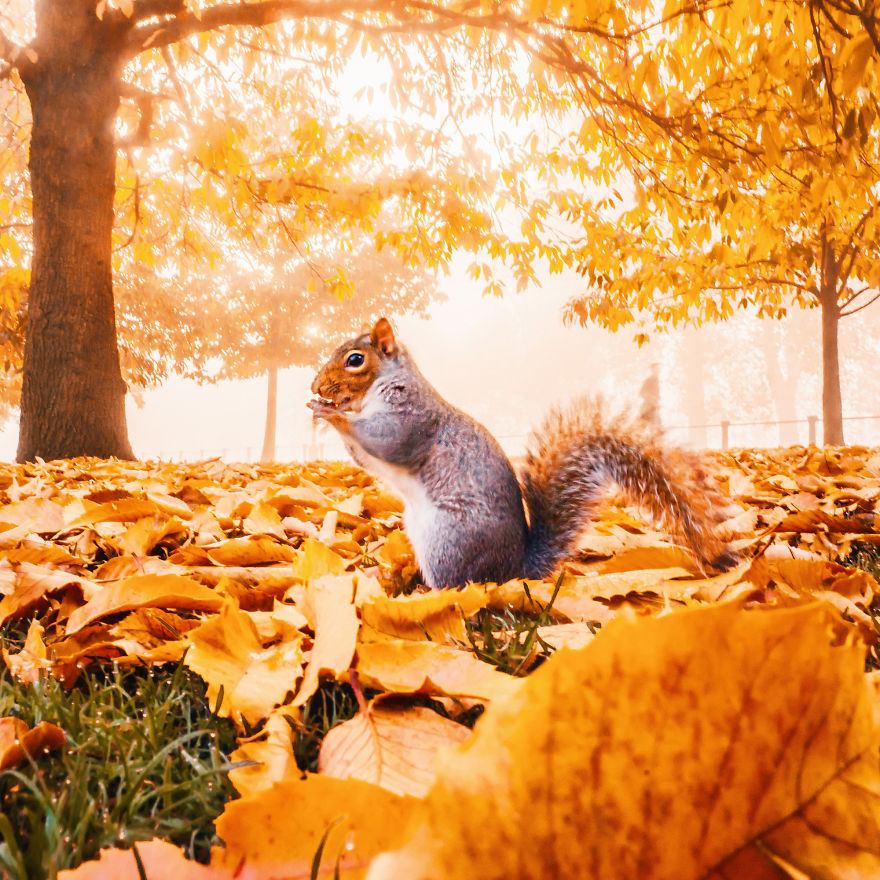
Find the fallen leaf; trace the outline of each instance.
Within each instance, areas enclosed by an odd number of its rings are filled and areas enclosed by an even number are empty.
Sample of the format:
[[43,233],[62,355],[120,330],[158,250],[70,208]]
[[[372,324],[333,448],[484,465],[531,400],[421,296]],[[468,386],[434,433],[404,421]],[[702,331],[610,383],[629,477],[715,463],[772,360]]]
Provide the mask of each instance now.
[[375,784],[395,793],[423,797],[433,781],[438,749],[463,742],[472,733],[469,729],[425,707],[407,705],[394,698],[379,697],[355,717],[331,729],[324,738],[319,755],[319,772],[338,779],[354,778]]
[[[140,880],[144,877],[151,878],[173,878],[177,880],[233,880],[233,873],[227,869],[199,864],[185,857],[183,850],[164,840],[155,839],[134,844],[129,849],[107,848],[101,850],[97,859],[84,862],[76,869],[58,871],[57,880]],[[135,846],[143,868],[140,868],[133,851]]]
[[21,718],[11,716],[0,717],[0,771],[7,770],[26,762],[28,758],[37,759],[42,755],[59,748],[66,742],[66,735],[60,727],[44,720],[31,729]]
[[302,705],[317,689],[321,676],[328,673],[336,678],[349,669],[355,649],[359,623],[354,603],[354,579],[352,575],[326,575],[310,581],[306,591],[308,605],[304,612],[313,623],[315,635],[314,646],[300,687],[293,701],[292,706]]
[[229,772],[229,778],[240,795],[246,797],[267,789],[280,780],[302,776],[296,763],[293,751],[293,732],[288,719],[292,717],[291,710],[285,706],[271,712],[266,721],[260,738],[247,741],[229,755],[231,763],[246,763],[246,766],[236,767]]
[[97,585],[88,583],[85,579],[71,574],[60,569],[23,562],[17,568],[14,590],[0,601],[0,625],[12,619],[16,619],[30,613],[49,595],[71,588],[76,588],[82,593],[95,591],[100,589]]
[[489,603],[489,596],[484,589],[475,585],[471,585],[460,591],[440,590],[394,598],[383,595],[373,596],[361,606],[361,617],[365,624],[380,632],[404,639],[429,640],[441,643],[448,641],[466,641],[465,621]]
[[164,575],[137,575],[104,586],[85,605],[71,613],[68,620],[66,632],[72,634],[91,623],[106,616],[143,607],[216,611],[221,607],[222,600],[214,591],[191,579],[180,575],[168,574]]
[[313,539],[308,539],[303,542],[301,552],[293,567],[295,576],[306,582],[328,575],[339,574],[344,571],[346,564],[344,559],[321,542]]
[[418,808],[414,835],[402,850],[376,859],[368,879],[444,880],[466,874],[490,879],[565,876],[571,880],[634,877],[650,880],[775,876],[780,861],[794,865],[805,876],[880,877],[880,776],[876,754],[880,737],[858,643],[835,644],[834,617],[820,606],[748,612],[730,604],[612,623],[581,651],[560,651],[528,678],[515,696],[490,706],[469,742],[441,760],[437,783]]
[[276,508],[265,502],[260,502],[252,508],[242,524],[244,530],[252,535],[271,535],[286,542],[286,535],[282,526],[281,519]]
[[479,660],[468,651],[429,642],[415,642],[399,640],[377,643],[359,643],[357,650],[357,668],[360,682],[365,687],[400,693],[421,693],[471,697],[490,700],[509,695],[519,689],[523,680],[514,678]]
[[214,863],[256,880],[287,877],[308,878],[315,853],[326,833],[323,863],[329,866],[328,875],[338,860],[344,878],[362,877],[372,855],[399,844],[415,799],[393,794],[382,788],[354,779],[340,780],[320,775],[310,775],[302,779],[284,780],[257,794],[229,802],[215,824],[218,836],[225,842],[225,848],[214,851]]
[[30,623],[24,644],[21,651],[17,653],[10,653],[4,644],[2,648],[3,661],[17,680],[27,683],[34,684],[51,668],[52,664],[48,657],[48,653],[43,639],[44,629],[36,619],[32,619]]
[[159,517],[161,512],[157,504],[149,499],[125,498],[119,500],[101,504],[89,509],[66,526],[68,530],[87,525],[92,525],[104,522],[134,522],[146,517]]
[[270,714],[273,708],[284,701],[286,694],[295,690],[297,681],[302,674],[301,637],[263,648],[255,626],[248,614],[226,603],[220,612],[186,634],[191,646],[186,654],[184,663],[208,682],[207,696],[211,705],[215,707],[222,687],[223,703],[216,709],[219,715],[239,720],[243,717],[251,726]]
[[210,561],[220,566],[241,566],[245,567],[278,562],[291,562],[297,558],[296,550],[273,537],[263,535],[229,539],[214,547],[204,548]]

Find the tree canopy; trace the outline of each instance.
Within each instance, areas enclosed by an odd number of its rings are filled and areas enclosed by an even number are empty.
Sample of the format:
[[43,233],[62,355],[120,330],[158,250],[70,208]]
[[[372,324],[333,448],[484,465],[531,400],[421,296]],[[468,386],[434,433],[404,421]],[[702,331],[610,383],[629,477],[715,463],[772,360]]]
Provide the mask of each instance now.
[[837,336],[837,320],[870,305],[880,294],[880,219],[877,215],[880,149],[876,99],[878,71],[869,15],[845,4],[778,2],[707,4],[701,15],[687,15],[678,3],[668,3],[661,39],[634,56],[635,78],[646,100],[676,118],[675,138],[640,138],[636,149],[613,138],[602,147],[601,165],[633,182],[630,204],[617,194],[584,212],[585,227],[578,263],[590,289],[569,303],[569,316],[616,326],[645,315],[659,327],[726,318],[739,308],[753,308],[761,315],[777,317],[793,306],[818,306],[822,308],[824,377],[823,402],[826,442],[842,443]]

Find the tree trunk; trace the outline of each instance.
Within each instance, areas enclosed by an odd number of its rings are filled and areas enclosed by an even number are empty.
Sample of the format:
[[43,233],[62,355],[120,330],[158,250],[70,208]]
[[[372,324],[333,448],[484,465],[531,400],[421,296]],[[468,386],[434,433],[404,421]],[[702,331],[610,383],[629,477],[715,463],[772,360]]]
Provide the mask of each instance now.
[[276,364],[271,364],[267,370],[268,380],[266,417],[264,438],[261,459],[264,463],[276,460],[276,434],[277,412],[277,390],[278,368]]
[[121,376],[116,336],[111,264],[116,152],[114,129],[121,76],[117,33],[95,17],[94,4],[79,0],[42,0],[37,3],[37,62],[22,71],[33,117],[29,164],[33,202],[34,251],[29,295],[18,460],[67,458],[81,455],[134,457],[128,440],[124,405],[126,389]]
[[840,312],[837,288],[839,267],[823,232],[822,276],[819,297],[821,311],[823,388],[822,397],[823,419],[823,441],[825,445],[844,445],[838,344]]

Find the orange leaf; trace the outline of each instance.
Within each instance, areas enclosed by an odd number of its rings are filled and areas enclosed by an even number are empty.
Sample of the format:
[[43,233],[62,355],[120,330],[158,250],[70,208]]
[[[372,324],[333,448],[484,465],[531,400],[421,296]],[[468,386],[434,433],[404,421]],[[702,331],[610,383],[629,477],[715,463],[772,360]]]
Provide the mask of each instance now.
[[403,705],[398,700],[379,697],[363,712],[330,730],[322,743],[319,758],[319,772],[337,778],[355,778],[381,786],[393,792],[421,797],[426,794],[434,778],[435,761],[440,748],[461,743],[471,734],[469,729],[425,707]]
[[0,718],[0,770],[6,770],[24,763],[28,756],[35,759],[43,754],[61,747],[66,741],[66,735],[60,727],[45,721],[40,722],[36,727],[29,729],[26,723],[19,718],[10,716]]
[[124,498],[118,500],[99,505],[87,511],[67,525],[67,529],[104,522],[133,522],[146,517],[160,516],[160,510],[157,504],[149,499],[129,498]]
[[306,599],[311,608],[306,609],[307,616],[313,621],[315,640],[310,659],[300,688],[293,701],[294,707],[303,704],[317,689],[321,677],[325,672],[337,677],[349,669],[355,648],[359,624],[354,604],[354,579],[352,575],[327,575],[310,581],[306,589]]
[[177,880],[232,880],[233,872],[222,868],[202,865],[186,858],[182,850],[167,841],[156,839],[135,844],[143,867],[143,874],[131,849],[105,848],[100,851],[98,859],[85,862],[75,869],[58,871],[58,880],[139,880],[144,876],[151,878],[173,878]]
[[269,714],[274,707],[283,701],[288,691],[293,691],[302,672],[302,656],[299,636],[264,649],[254,624],[247,613],[227,603],[218,614],[187,634],[191,646],[183,662],[208,682],[208,700],[214,706],[222,686],[224,695],[218,714],[238,720],[243,717],[252,725]]
[[143,607],[153,607],[191,610],[216,611],[221,607],[222,599],[211,589],[188,577],[173,574],[161,575],[136,575],[105,586],[85,605],[71,613],[67,625],[67,633],[72,634],[94,621],[106,616]]
[[284,780],[257,794],[229,802],[215,824],[218,836],[225,842],[225,848],[214,850],[216,864],[235,870],[240,868],[241,876],[259,880],[284,877],[309,878],[311,863],[325,833],[324,862],[332,869],[338,857],[344,877],[362,877],[369,859],[377,853],[395,846],[401,841],[414,801],[358,780],[341,780],[319,775],[309,775],[303,779]]
[[251,566],[279,562],[290,562],[297,558],[296,551],[287,544],[269,536],[249,536],[230,539],[214,547],[206,548],[209,559],[217,565],[230,566]]
[[519,689],[521,681],[498,671],[494,667],[480,661],[470,652],[428,642],[393,640],[388,642],[359,644],[357,650],[357,669],[362,686],[402,693],[425,693],[472,697],[480,699],[493,699],[511,694]]

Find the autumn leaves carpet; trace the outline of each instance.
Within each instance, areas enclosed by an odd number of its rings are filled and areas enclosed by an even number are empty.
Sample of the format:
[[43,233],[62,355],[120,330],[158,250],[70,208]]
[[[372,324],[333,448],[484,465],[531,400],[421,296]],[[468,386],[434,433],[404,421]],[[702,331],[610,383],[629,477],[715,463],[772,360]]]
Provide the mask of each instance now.
[[[215,823],[219,840],[209,865],[197,865],[164,840],[139,843],[136,851],[111,850],[61,877],[291,878],[328,876],[383,878],[779,878],[880,876],[880,729],[877,724],[878,589],[875,577],[880,456],[866,449],[747,451],[715,458],[717,472],[732,501],[725,528],[746,557],[731,573],[706,578],[690,557],[611,498],[562,578],[409,594],[415,569],[394,498],[360,470],[340,465],[265,468],[210,461],[188,466],[77,461],[0,467],[0,608],[7,675],[28,682],[52,675],[71,687],[89,664],[184,664],[207,682],[209,701],[240,730],[231,778],[238,793]],[[333,726],[321,742],[317,773],[302,773],[291,745],[304,712],[326,681],[349,682],[361,707],[356,716]],[[24,761],[49,762],[66,744],[63,729],[0,720],[0,770]],[[512,640],[505,621],[525,635],[514,665],[496,659]]]

